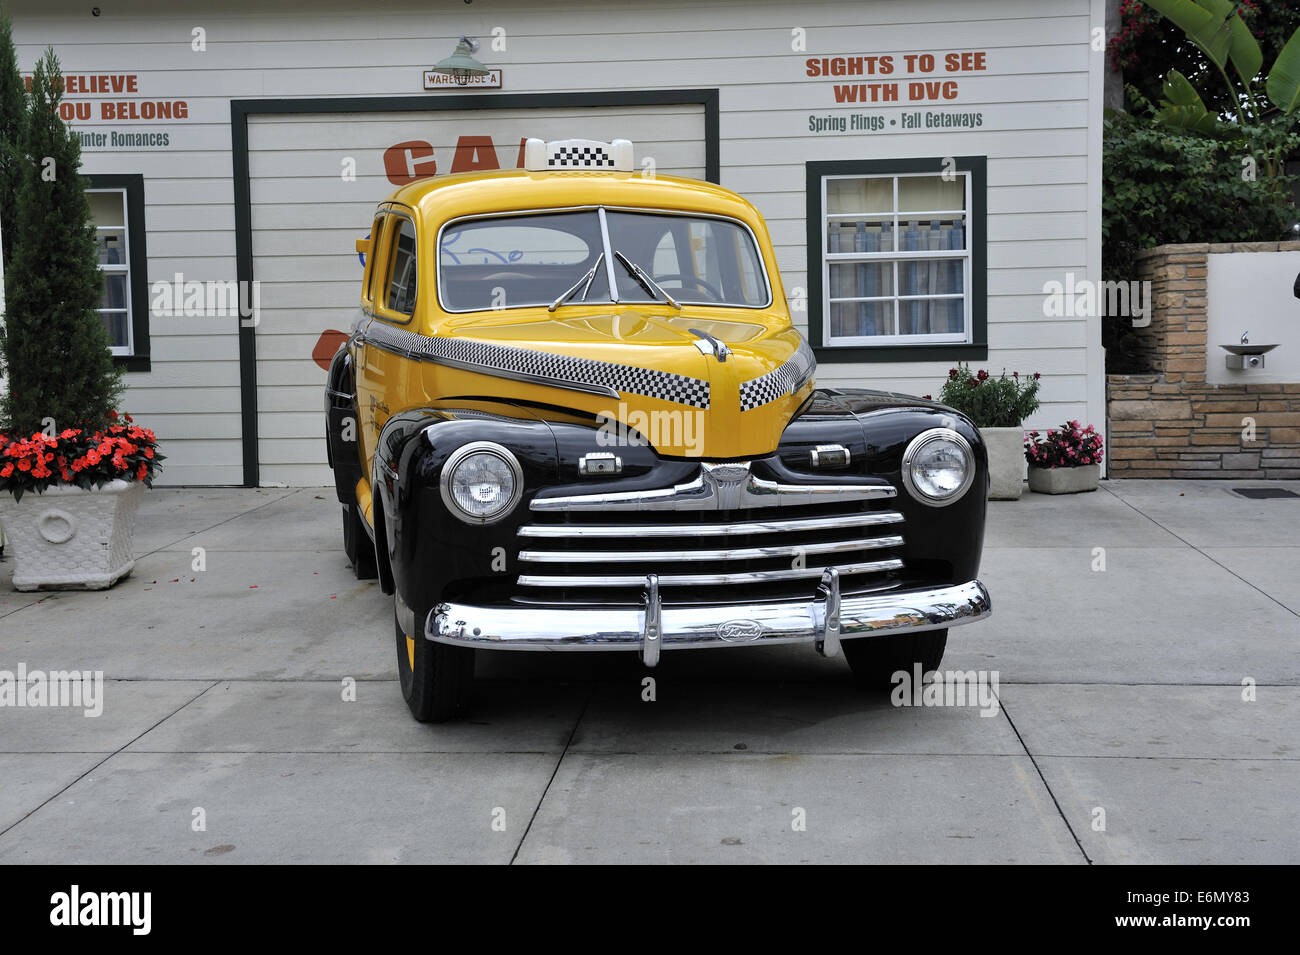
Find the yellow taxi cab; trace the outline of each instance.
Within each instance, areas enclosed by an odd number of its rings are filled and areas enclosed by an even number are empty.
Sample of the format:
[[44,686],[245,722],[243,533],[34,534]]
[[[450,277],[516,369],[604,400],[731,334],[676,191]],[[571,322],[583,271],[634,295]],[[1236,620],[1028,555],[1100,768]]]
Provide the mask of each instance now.
[[369,237],[356,243],[365,260],[360,317],[331,365],[325,399],[329,458],[342,508],[345,551],[359,578],[375,578],[394,599],[395,646],[403,696],[417,720],[445,720],[464,710],[471,695],[476,650],[628,651],[653,667],[664,650],[804,642],[829,657],[842,651],[862,684],[887,688],[894,671],[938,667],[950,627],[987,617],[991,599],[977,577],[985,516],[988,462],[978,431],[961,414],[929,400],[867,390],[817,387],[814,355],[791,318],[767,227],[751,203],[716,184],[635,172],[631,142],[527,141],[524,167],[428,178],[400,188],[378,206]]

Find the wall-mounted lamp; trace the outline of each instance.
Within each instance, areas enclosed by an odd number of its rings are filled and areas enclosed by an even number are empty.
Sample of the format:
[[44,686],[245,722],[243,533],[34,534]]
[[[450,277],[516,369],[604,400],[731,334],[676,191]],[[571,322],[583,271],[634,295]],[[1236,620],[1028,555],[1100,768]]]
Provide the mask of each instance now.
[[473,77],[489,75],[490,70],[472,56],[479,48],[479,43],[472,38],[462,34],[453,53],[433,66],[431,71],[452,76],[458,85],[466,86]]

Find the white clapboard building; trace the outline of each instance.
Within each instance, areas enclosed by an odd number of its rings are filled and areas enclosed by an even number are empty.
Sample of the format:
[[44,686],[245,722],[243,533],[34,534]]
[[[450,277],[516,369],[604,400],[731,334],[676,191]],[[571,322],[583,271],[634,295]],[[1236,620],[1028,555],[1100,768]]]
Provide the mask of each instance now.
[[[69,82],[64,111],[81,137],[106,276],[104,312],[130,383],[125,407],[158,433],[167,453],[166,484],[326,484],[321,362],[355,318],[361,272],[354,240],[367,232],[374,204],[411,177],[518,164],[523,138],[628,138],[657,172],[714,180],[751,198],[769,222],[794,314],[816,350],[820,383],[935,395],[955,362],[1042,375],[1044,407],[1029,425],[1046,426],[1075,417],[1102,425],[1104,380],[1099,318],[1044,310],[1045,285],[1099,280],[1103,0],[672,0],[623,2],[484,0],[421,2],[105,0],[75,4],[10,0],[21,67],[28,72],[45,46],[54,46]],[[430,69],[452,53],[461,34],[475,38],[488,76],[463,87]],[[257,316],[241,322],[237,280],[258,282]],[[896,261],[889,251],[932,253]]]

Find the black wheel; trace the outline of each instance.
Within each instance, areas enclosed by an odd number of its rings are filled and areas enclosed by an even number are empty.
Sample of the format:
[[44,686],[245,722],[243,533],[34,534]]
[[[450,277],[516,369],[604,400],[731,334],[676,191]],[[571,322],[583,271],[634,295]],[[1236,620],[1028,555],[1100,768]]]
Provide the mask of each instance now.
[[352,566],[357,579],[368,580],[377,578],[378,574],[374,545],[365,529],[359,510],[355,505],[343,504],[342,515],[345,553]]
[[[413,716],[420,722],[444,722],[456,716],[466,708],[474,679],[474,650],[466,647],[455,647],[430,641],[420,633],[408,633],[395,612],[396,645],[401,692]],[[415,617],[417,630],[424,624],[421,615],[417,610]]]
[[920,663],[923,675],[939,667],[945,650],[948,631],[944,629],[911,634],[907,633],[888,636],[845,639],[841,646],[856,681],[864,687],[881,690],[890,690],[894,686],[893,675],[900,670],[912,674],[915,664]]

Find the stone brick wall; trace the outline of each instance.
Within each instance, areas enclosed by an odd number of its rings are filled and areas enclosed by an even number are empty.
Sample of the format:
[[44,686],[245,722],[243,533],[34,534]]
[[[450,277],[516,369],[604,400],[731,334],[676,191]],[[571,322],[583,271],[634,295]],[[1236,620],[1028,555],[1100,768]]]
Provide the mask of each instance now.
[[1139,279],[1152,282],[1151,324],[1136,331],[1154,374],[1107,375],[1107,410],[1109,422],[1108,474],[1113,478],[1134,477],[1256,479],[1261,478],[1300,478],[1300,384],[1254,383],[1207,385],[1207,255],[1211,253],[1300,251],[1298,242],[1165,245],[1146,251],[1139,258]]

